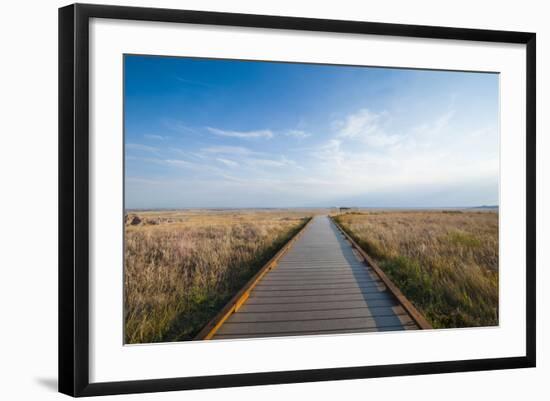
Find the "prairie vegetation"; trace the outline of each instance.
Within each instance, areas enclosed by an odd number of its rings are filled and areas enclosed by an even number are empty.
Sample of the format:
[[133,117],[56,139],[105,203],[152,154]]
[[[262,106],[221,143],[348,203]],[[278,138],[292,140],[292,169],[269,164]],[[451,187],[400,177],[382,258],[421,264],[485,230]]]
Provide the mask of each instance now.
[[125,237],[124,299],[125,305],[125,343],[142,343],[187,340],[192,338],[254,274],[263,265],[307,222],[309,214],[305,211],[149,211],[130,213],[126,216]]
[[446,211],[420,211],[400,212],[387,211],[383,212],[352,213],[335,216],[336,220],[379,265],[392,280],[426,317],[435,328],[491,326],[498,324],[498,265],[499,261],[498,212]]

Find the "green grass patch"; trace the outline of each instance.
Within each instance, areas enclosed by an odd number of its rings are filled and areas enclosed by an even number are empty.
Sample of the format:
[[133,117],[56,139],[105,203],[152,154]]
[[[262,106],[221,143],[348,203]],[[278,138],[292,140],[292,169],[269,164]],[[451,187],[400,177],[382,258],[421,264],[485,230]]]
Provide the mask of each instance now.
[[480,247],[482,243],[480,239],[468,233],[459,231],[451,231],[444,239],[451,244],[456,246],[471,247]]

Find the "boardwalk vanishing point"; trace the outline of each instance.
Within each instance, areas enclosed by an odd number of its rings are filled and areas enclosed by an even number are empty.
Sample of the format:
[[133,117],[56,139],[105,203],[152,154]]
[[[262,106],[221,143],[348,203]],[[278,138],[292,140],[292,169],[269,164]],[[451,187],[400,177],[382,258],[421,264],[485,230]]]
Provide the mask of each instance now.
[[427,322],[375,264],[351,239],[344,234],[328,216],[316,216],[307,225],[274,259],[259,272],[199,334],[195,339],[225,339],[289,336],[320,334],[357,333],[380,331],[411,330],[431,327]]

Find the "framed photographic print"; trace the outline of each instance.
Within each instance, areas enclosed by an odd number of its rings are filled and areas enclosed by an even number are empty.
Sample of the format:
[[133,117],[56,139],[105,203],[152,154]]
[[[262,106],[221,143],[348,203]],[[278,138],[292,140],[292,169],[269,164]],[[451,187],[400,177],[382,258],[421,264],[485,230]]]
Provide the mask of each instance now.
[[59,390],[65,394],[82,396],[530,367],[535,365],[535,34],[531,33],[192,11],[77,4],[59,9]]

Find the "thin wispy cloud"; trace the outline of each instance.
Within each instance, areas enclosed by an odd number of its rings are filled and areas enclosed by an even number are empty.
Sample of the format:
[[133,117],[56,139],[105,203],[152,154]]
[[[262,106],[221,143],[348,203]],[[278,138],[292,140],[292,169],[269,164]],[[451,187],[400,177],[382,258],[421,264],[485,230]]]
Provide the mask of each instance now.
[[155,162],[175,169],[176,174],[175,176],[180,180],[185,177],[189,182],[201,179],[207,182],[211,179],[219,179],[219,177],[223,177],[226,173],[225,169],[214,166],[211,162],[205,163],[199,163],[181,159],[162,159]]
[[176,166],[181,167],[190,167],[195,166],[195,164],[191,162],[185,160],[177,159],[167,159],[162,161],[167,164]]
[[282,167],[292,166],[296,164],[294,161],[290,160],[285,157],[281,157],[280,159],[271,159],[251,158],[244,160],[248,165],[256,167],[273,167],[277,168]]
[[146,134],[145,133],[144,138],[153,140],[162,141],[166,140],[170,137],[164,136],[153,134]]
[[216,158],[217,161],[225,165],[225,166],[232,167],[236,167],[240,164],[232,160],[221,158]]
[[443,128],[449,124],[455,113],[455,109],[449,108],[448,110],[440,114],[435,114],[431,120],[423,122],[412,129],[417,133],[423,132],[430,134],[436,134]]
[[307,138],[311,136],[311,134],[302,130],[298,130],[292,129],[293,130],[289,130],[284,134],[287,136],[299,139],[303,139]]
[[339,165],[343,160],[346,157],[341,148],[342,141],[339,139],[335,139],[333,138],[321,144],[309,152],[309,155],[319,160],[324,163],[335,163]]
[[213,146],[209,147],[203,148],[200,150],[203,152],[218,154],[235,155],[249,155],[257,153],[245,147],[235,146]]
[[163,119],[162,124],[165,128],[170,130],[176,133],[183,134],[197,134],[197,130],[190,126],[179,120],[171,119]]
[[237,138],[244,139],[265,138],[269,139],[274,137],[272,131],[268,130],[244,131],[234,131],[218,129],[219,128],[205,127],[211,133],[218,136]]
[[344,121],[336,121],[333,125],[338,131],[337,138],[357,140],[374,147],[381,147],[394,145],[400,141],[400,136],[393,134],[388,134],[385,127],[389,124],[389,113],[385,112],[377,113],[371,111],[365,108],[347,115]]

